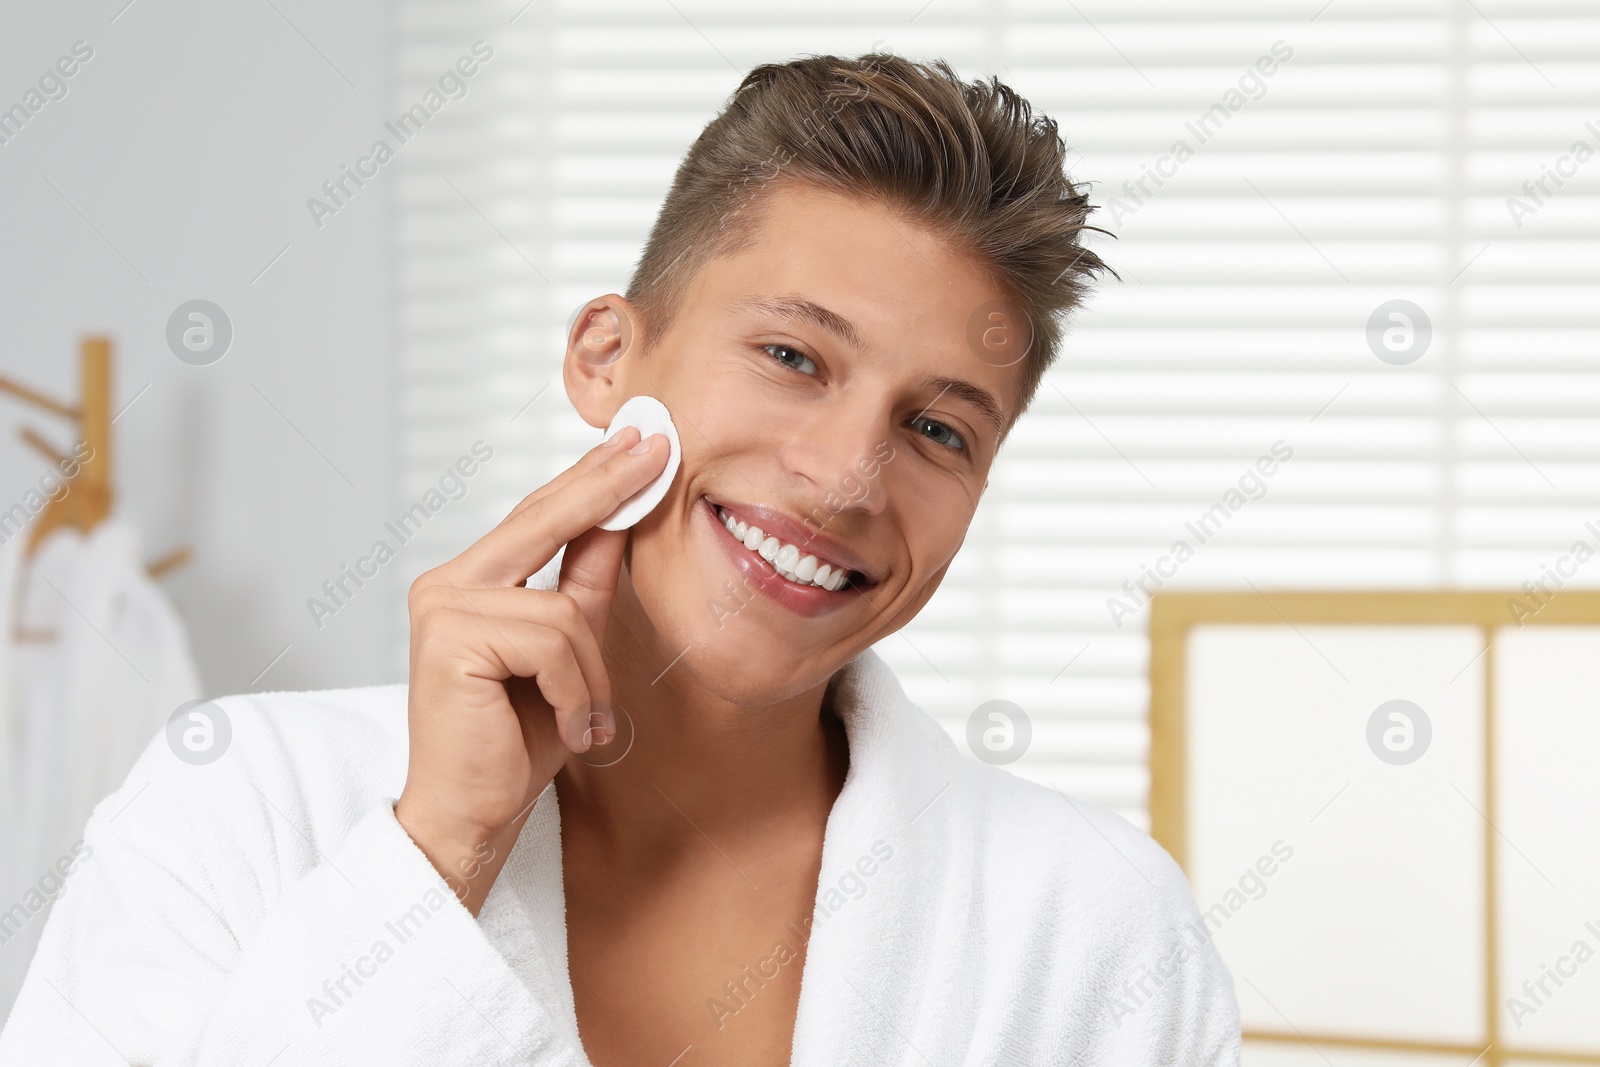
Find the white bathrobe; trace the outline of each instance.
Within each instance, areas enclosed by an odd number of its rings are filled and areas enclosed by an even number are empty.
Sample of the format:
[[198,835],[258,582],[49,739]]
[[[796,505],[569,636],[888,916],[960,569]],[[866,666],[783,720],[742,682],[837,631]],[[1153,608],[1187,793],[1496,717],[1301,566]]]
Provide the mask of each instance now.
[[[251,1067],[341,1064],[586,1067],[568,974],[559,814],[554,784],[544,790],[477,919],[461,906],[393,816],[407,767],[406,688],[386,687],[222,698],[234,732],[229,751],[208,767],[184,764],[156,737],[122,788],[96,808],[85,833],[92,852],[70,875],[0,1042],[0,1064],[239,1064]],[[1184,877],[1165,852],[1123,819],[964,756],[934,719],[910,703],[884,661],[869,650],[844,668],[834,695],[850,744],[848,776],[827,821],[816,907],[810,929],[792,928],[792,947],[807,939],[791,1063],[798,1065],[1237,1064],[1239,1014],[1230,977],[1203,929]]]
[[113,514],[85,535],[70,527],[52,531],[26,566],[21,553],[30,530],[12,537],[0,551],[0,603],[12,607],[17,625],[54,634],[53,640],[14,644],[9,632],[0,635],[0,933],[0,1013],[11,1007],[45,920],[44,905],[58,889],[56,863],[70,864],[90,811],[126,777],[150,739],[180,704],[202,693],[181,616],[146,571],[136,529]]

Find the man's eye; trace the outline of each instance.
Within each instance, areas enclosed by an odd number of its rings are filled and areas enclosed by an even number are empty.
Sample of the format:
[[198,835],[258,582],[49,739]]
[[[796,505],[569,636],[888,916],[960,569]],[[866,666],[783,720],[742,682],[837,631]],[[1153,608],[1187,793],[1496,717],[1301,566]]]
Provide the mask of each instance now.
[[805,374],[813,374],[816,369],[814,362],[808,357],[793,347],[781,344],[769,344],[763,346],[763,350],[769,353],[777,361],[782,364]]
[[959,433],[943,423],[924,417],[920,417],[912,421],[914,426],[932,428],[936,433],[924,435],[936,443],[958,451],[966,450],[966,443]]

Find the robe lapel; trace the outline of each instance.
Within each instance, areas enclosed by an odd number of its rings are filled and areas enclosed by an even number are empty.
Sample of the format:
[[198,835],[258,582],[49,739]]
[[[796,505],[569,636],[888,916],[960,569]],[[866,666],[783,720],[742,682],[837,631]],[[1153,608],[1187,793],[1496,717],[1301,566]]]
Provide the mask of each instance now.
[[919,1062],[937,1050],[912,1050],[916,1013],[927,1000],[923,990],[935,948],[939,901],[951,899],[941,884],[947,876],[949,781],[939,751],[943,730],[911,702],[886,664],[870,648],[842,670],[833,683],[833,704],[847,728],[850,758],[846,781],[827,821],[817,897],[804,968],[792,1060],[794,1064]]

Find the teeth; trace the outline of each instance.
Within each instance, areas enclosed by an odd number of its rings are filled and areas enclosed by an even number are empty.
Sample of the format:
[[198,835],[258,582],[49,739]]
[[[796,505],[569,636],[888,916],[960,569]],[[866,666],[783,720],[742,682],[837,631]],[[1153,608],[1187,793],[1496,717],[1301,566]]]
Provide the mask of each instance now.
[[812,585],[832,591],[842,588],[849,576],[849,572],[821,562],[815,555],[805,554],[796,546],[785,543],[758,528],[735,518],[719,507],[718,515],[730,532],[743,543],[746,548],[757,553],[787,579],[801,585]]

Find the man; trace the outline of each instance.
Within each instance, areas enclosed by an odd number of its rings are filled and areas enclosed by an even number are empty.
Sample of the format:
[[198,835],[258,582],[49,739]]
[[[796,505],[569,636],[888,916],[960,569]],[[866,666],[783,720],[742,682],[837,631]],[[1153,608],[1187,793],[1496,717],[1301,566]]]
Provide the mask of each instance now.
[[568,397],[589,424],[605,428],[626,399],[647,394],[665,403],[681,436],[681,466],[664,500],[630,531],[595,525],[665,468],[667,443],[626,429],[530,496],[492,532],[412,585],[410,685],[226,699],[233,746],[205,768],[179,764],[159,741],[85,830],[94,855],[55,912],[0,1048],[0,1062],[572,1064],[1236,1063],[1239,1027],[1232,986],[1172,860],[1127,822],[960,755],[941,728],[907,699],[871,646],[911,620],[936,590],[962,542],[1004,437],[1027,407],[1100,260],[1079,242],[1091,207],[1065,175],[1057,128],[996,81],[965,84],[948,68],[874,55],[812,58],[755,69],[683,160],[628,291],[590,300],[572,326],[562,374]]

